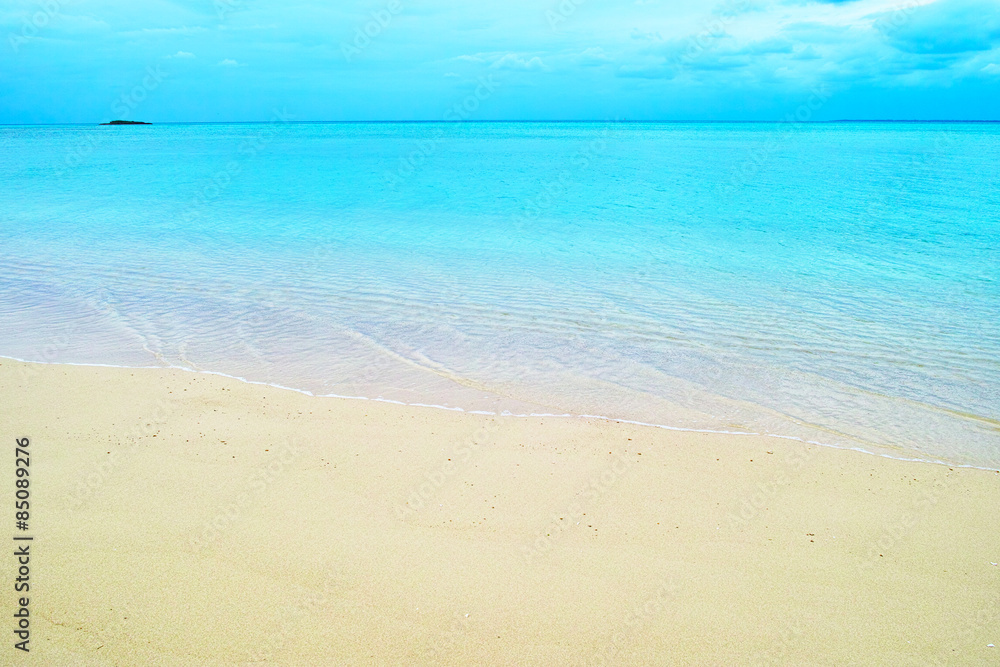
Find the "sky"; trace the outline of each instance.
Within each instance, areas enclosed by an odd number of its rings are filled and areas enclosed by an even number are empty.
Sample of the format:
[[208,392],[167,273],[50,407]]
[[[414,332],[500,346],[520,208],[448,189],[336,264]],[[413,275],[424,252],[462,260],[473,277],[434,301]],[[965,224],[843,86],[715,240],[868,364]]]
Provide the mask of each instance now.
[[723,0],[717,4],[684,0],[450,0],[375,0],[334,2],[251,0],[0,0],[0,124],[89,123],[121,118],[159,122],[414,120],[671,120],[1000,119],[1000,0]]

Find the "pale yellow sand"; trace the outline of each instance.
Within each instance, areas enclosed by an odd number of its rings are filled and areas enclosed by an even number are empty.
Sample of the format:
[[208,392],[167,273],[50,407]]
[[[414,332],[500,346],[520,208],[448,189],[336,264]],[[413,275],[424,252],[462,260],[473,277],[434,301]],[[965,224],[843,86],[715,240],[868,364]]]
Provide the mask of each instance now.
[[31,437],[32,516],[31,657],[13,650],[14,557],[2,557],[3,664],[70,665],[585,665],[851,665],[999,664],[1000,606],[1000,473],[886,459],[776,439],[684,433],[588,420],[497,418],[371,402],[316,398],[213,376],[171,371],[28,365],[2,360],[0,364],[0,434],[8,451],[0,468],[5,522],[13,528],[14,439]]

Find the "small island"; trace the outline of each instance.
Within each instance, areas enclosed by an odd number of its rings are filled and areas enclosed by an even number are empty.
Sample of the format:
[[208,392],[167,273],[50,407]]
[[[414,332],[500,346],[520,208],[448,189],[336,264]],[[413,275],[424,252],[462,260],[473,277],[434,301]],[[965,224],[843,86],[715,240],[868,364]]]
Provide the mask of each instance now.
[[115,120],[105,123],[101,123],[101,125],[150,125],[151,123],[146,122],[123,120]]

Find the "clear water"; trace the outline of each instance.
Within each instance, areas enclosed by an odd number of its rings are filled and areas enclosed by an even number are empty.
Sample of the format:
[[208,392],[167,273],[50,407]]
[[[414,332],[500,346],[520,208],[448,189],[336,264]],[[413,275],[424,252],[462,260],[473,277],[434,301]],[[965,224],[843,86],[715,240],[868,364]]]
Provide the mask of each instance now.
[[0,355],[41,361],[195,368],[326,394],[374,397],[476,410],[603,415],[685,428],[765,432],[832,444],[997,467],[1000,457],[1000,124],[495,124],[312,124],[1,127],[0,140]]

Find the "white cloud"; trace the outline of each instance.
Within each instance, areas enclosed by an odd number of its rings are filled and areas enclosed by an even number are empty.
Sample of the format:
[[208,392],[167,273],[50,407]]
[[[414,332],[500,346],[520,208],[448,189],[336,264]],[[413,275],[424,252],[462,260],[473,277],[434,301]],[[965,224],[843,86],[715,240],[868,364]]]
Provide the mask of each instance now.
[[165,28],[144,28],[140,30],[136,30],[124,31],[119,34],[130,37],[154,35],[192,35],[207,32],[207,28],[200,26],[181,26],[183,27]]
[[612,60],[601,47],[590,47],[575,57],[575,63],[582,65],[598,65],[608,63]]
[[245,31],[271,31],[280,29],[282,25],[274,23],[275,24],[263,25],[259,24],[255,25],[239,26],[234,26],[226,24],[222,24],[218,26],[219,30],[236,32]]
[[[268,53],[268,61],[254,63],[315,84],[297,89],[306,117],[437,118],[456,88],[486,74],[512,76],[512,85],[545,75],[547,88],[506,89],[502,113],[512,117],[597,116],[697,117],[703,110],[716,117],[782,117],[785,102],[823,82],[838,89],[838,114],[861,117],[891,107],[895,116],[946,114],[996,116],[995,85],[1000,79],[1000,0],[712,0],[629,0],[617,3],[550,0],[496,0],[470,4],[433,2],[393,19],[352,74],[326,66],[329,57],[388,0],[298,4],[292,12],[286,6],[243,0],[222,3],[240,8],[220,22],[211,0],[159,2],[156,12],[115,0],[121,11],[100,11],[101,19],[59,13],[17,57],[3,62],[4,96],[0,119],[31,120],[20,110],[45,107],[46,119],[64,113],[32,83],[43,70],[47,87],[72,90],[74,67],[39,68],[44,59],[87,62],[97,80],[117,83],[121,62],[140,73],[152,56],[186,71],[193,95],[218,96],[230,93],[215,86],[219,69],[249,69],[247,62],[213,53],[219,47],[237,53]],[[0,1],[0,26],[17,38],[40,5],[40,0]],[[238,115],[254,105],[241,100],[262,95],[284,99],[288,92],[278,78],[259,80],[260,90],[235,90],[229,112]],[[546,9],[577,7],[554,31],[545,19]],[[198,115],[202,107],[194,102],[176,114]],[[332,90],[359,101],[340,105]],[[90,4],[58,0],[78,12]],[[895,95],[890,88],[912,87],[912,95]],[[398,91],[414,89],[427,94],[400,95]],[[195,71],[200,63],[217,74]]]
[[548,70],[548,68],[540,58],[536,56],[529,59],[513,53],[509,53],[492,63],[491,68],[499,69],[522,70]]

